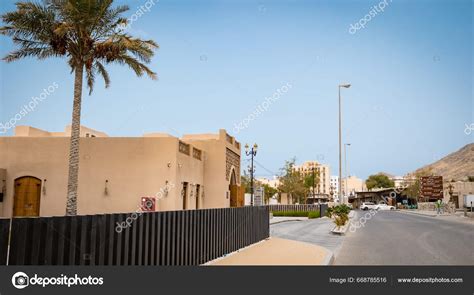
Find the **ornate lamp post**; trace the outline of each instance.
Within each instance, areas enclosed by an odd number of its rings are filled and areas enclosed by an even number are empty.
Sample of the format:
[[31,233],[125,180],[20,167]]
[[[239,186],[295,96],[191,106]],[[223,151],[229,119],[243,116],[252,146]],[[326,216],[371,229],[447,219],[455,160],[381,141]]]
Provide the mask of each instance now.
[[246,155],[251,157],[251,162],[250,173],[251,181],[250,179],[251,184],[251,188],[250,186],[251,192],[251,206],[255,205],[254,204],[254,157],[256,156],[258,147],[256,143],[252,146],[251,150],[249,150],[249,146],[247,143],[245,146],[245,151]]

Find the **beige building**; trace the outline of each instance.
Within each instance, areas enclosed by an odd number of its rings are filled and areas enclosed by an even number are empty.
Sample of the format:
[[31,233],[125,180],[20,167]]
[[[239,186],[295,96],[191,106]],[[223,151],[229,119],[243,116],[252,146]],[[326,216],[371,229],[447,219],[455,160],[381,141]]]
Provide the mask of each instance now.
[[[142,137],[108,137],[106,134],[81,126],[78,207],[78,215],[91,214],[141,211],[146,204],[147,210],[154,211],[227,207],[240,205],[240,144],[222,129],[216,134],[185,135],[181,138],[161,133],[146,134]],[[49,132],[27,126],[18,126],[13,137],[0,137],[0,217],[10,217],[13,211],[15,216],[60,216],[65,215],[67,188],[70,127],[64,132]]]
[[278,189],[280,182],[277,176],[275,176],[271,179],[267,178],[264,177],[255,179],[263,185],[265,184],[268,185],[273,188]]
[[443,195],[444,193],[443,202],[448,204],[452,195],[452,200],[455,204],[455,208],[464,208],[465,204],[464,203],[464,198],[466,195],[470,195],[474,194],[474,182],[469,182],[458,181],[454,182],[444,182],[443,187]]
[[352,176],[347,177],[342,179],[341,187],[342,189],[342,195],[344,196],[355,195],[355,192],[363,192],[367,191],[367,188],[365,184],[365,181],[352,175]]
[[331,189],[330,180],[331,175],[330,174],[330,170],[329,165],[323,164],[316,161],[307,161],[300,165],[294,165],[294,169],[304,175],[310,175],[315,171],[316,175],[319,175],[320,180],[317,186],[315,187],[317,195],[323,195],[327,198],[329,198]]

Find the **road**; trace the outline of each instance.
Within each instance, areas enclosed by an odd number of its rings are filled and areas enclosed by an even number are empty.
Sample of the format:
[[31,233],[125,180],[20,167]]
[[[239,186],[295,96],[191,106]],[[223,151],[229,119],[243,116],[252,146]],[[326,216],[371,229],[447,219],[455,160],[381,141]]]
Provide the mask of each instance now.
[[[284,238],[299,240],[324,246],[335,252],[335,264],[342,265],[474,265],[474,224],[470,224],[445,220],[438,217],[428,217],[398,212],[380,211],[366,220],[365,224],[353,232],[349,231],[344,237],[332,236],[326,232],[330,225],[323,220],[282,223],[271,226],[272,235]],[[365,212],[358,211],[353,221],[357,222]]]
[[270,230],[270,235],[274,237],[305,242],[318,245],[326,248],[335,253],[337,253],[341,247],[345,236],[335,235],[330,232],[334,227],[334,224],[330,218],[319,218],[317,219],[311,219],[304,221],[295,221],[279,223],[271,225]]

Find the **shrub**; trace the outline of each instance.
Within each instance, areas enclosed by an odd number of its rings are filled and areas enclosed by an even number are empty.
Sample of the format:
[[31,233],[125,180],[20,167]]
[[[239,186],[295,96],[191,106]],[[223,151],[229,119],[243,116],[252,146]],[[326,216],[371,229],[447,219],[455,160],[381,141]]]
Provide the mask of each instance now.
[[325,215],[330,218],[332,217],[333,211],[334,211],[332,207],[328,207],[326,211],[326,214]]
[[308,217],[309,219],[318,218],[320,217],[320,213],[317,211],[311,211],[313,212],[309,212]]
[[349,213],[351,209],[350,207],[344,204],[340,204],[342,205],[338,205],[333,208],[334,212],[334,213],[338,214],[340,213],[349,214]]
[[343,214],[336,216],[334,222],[338,227],[343,226],[345,225],[348,219],[346,214]]
[[349,219],[348,215],[351,209],[350,207],[344,204],[342,204],[332,208],[331,215],[332,216],[334,216],[334,222],[338,227],[343,226],[346,224]]
[[274,217],[283,217],[281,216],[288,217],[302,217],[315,218],[319,218],[319,212],[317,211],[306,212],[300,211],[274,211],[273,214]]

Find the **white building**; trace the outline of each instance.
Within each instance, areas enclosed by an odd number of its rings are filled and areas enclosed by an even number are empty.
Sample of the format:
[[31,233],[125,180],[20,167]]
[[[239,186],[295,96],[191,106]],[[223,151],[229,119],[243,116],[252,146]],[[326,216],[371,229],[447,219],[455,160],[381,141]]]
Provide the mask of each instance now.
[[339,191],[339,177],[334,175],[330,177],[330,187],[332,190],[334,195],[338,195]]
[[271,179],[263,177],[261,178],[256,178],[256,180],[262,184],[266,184],[273,188],[278,189],[280,182],[277,176],[273,176],[273,178]]

